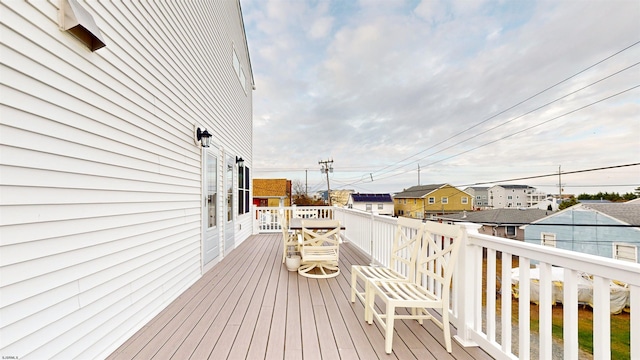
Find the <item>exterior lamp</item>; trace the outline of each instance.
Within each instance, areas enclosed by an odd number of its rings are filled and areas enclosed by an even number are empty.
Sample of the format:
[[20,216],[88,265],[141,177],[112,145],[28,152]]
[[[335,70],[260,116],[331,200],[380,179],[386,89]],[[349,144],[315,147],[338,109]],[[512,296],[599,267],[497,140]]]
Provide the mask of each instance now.
[[237,157],[236,155],[236,162],[238,165],[238,166],[242,167],[244,165],[244,161],[242,157]]
[[210,146],[211,138],[212,136],[206,129],[202,130],[198,127],[196,131],[196,139],[201,142],[201,146],[206,148]]

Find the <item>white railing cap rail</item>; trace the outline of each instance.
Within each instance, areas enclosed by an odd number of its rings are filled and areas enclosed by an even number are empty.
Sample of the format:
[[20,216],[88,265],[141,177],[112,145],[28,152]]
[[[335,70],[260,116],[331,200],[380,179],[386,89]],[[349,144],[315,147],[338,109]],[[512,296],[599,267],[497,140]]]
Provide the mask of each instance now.
[[515,255],[527,257],[531,259],[584,272],[588,274],[602,277],[623,282],[635,286],[640,286],[640,264],[613,259],[605,257],[581,253],[574,251],[556,248],[496,237],[489,235],[481,234],[472,230],[468,232],[470,244],[486,247]]

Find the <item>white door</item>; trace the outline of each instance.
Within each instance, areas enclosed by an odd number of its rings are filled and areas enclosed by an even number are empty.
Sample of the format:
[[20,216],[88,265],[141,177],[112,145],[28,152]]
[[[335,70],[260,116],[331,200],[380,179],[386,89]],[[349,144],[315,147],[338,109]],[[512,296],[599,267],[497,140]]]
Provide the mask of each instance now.
[[204,150],[204,167],[203,192],[205,195],[204,207],[203,212],[204,216],[203,223],[203,265],[207,264],[218,257],[220,253],[220,242],[218,229],[218,193],[217,158],[211,149]]
[[235,246],[234,217],[234,212],[233,208],[234,200],[234,193],[233,189],[234,181],[235,158],[227,154],[225,166],[226,171],[225,180],[225,193],[226,198],[225,205],[225,229],[224,234],[225,238],[224,251],[225,256],[231,252]]

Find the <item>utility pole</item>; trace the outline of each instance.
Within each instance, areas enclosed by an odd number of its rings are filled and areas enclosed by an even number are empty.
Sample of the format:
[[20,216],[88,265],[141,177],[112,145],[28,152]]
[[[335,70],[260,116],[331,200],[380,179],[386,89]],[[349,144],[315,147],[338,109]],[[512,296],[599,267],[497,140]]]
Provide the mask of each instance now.
[[321,173],[326,174],[327,186],[327,190],[328,188],[327,194],[328,202],[329,206],[332,206],[330,192],[329,173],[334,171],[332,166],[333,160],[331,159],[332,160],[319,161],[318,164],[321,165]]
[[561,173],[561,165],[559,165],[558,176],[559,174],[559,184],[558,182],[559,190],[559,197],[561,203],[562,201],[562,190]]

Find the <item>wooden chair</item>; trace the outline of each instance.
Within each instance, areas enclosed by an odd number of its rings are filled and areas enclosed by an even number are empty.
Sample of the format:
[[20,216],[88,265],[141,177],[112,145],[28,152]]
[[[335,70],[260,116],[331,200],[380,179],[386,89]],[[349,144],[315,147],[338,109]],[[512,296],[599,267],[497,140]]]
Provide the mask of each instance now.
[[283,238],[283,255],[282,262],[285,263],[285,260],[290,247],[293,247],[294,251],[299,252],[299,245],[298,238],[296,234],[289,231],[288,220],[285,213],[282,210],[279,212],[280,224],[282,230]]
[[[340,272],[338,264],[339,256],[340,234],[340,225],[338,220],[302,220],[301,245],[300,243],[301,264],[298,270],[299,274],[307,277],[316,278],[329,278],[337,276]],[[312,221],[314,226],[308,227],[307,225]]]
[[394,281],[408,281],[413,282],[415,278],[416,261],[419,247],[424,231],[423,221],[404,217],[399,217],[397,223],[391,252],[388,267],[380,266],[352,265],[351,270],[351,302],[355,302],[356,296],[365,304],[365,291],[359,292],[357,286],[358,279],[363,281],[363,289],[366,288],[366,282],[370,280],[375,279]]
[[[430,319],[443,329],[447,352],[452,352],[449,319],[449,308],[451,281],[462,238],[464,231],[462,227],[455,225],[449,225],[432,222],[427,222],[416,266],[417,274],[415,282],[404,282],[381,280],[375,279],[368,282],[365,295],[366,301],[365,318],[370,325],[374,317],[385,331],[385,351],[389,354],[392,350],[394,322],[397,319],[417,319],[421,325],[424,319]],[[385,304],[384,312],[378,313],[374,307],[376,297],[380,298]],[[442,322],[430,314],[429,309],[440,309],[442,313]],[[406,308],[411,309],[409,313],[396,314],[396,308]]]

